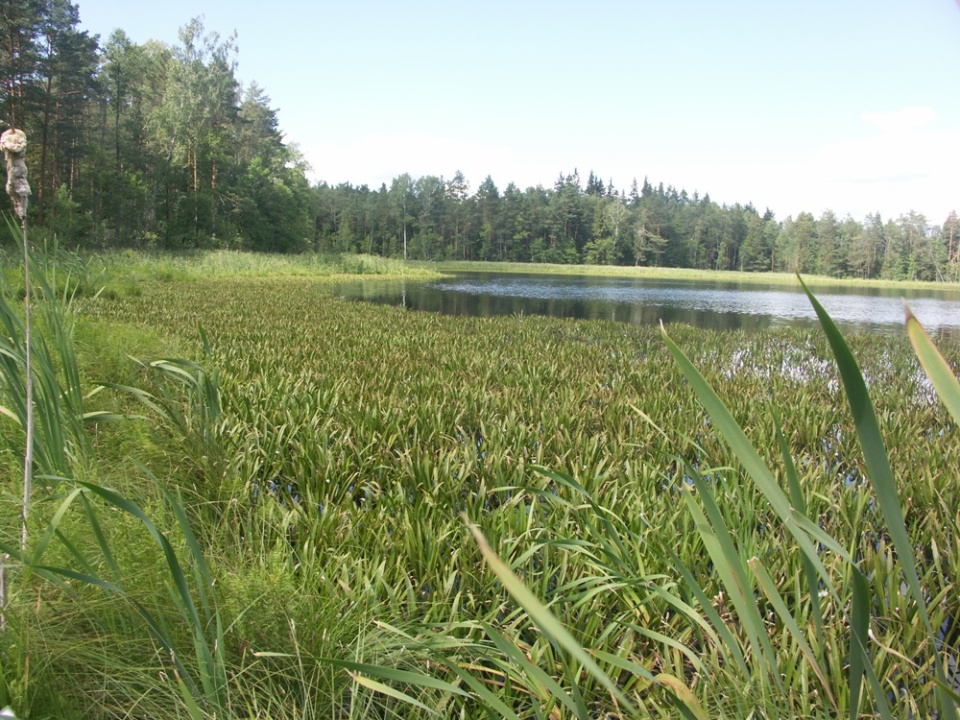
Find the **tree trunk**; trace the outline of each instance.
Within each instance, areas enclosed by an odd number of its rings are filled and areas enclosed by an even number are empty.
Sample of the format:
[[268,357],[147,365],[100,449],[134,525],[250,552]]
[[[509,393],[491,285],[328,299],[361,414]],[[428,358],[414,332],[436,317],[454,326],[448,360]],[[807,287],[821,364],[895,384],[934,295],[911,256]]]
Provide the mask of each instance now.
[[199,192],[198,177],[198,167],[196,147],[194,148],[192,154],[193,195],[193,203],[194,241],[196,245],[199,230],[198,207],[199,201],[198,196]]
[[49,132],[51,117],[51,103],[53,92],[53,78],[54,74],[53,65],[49,58],[53,53],[53,41],[48,37],[48,62],[44,91],[45,95],[43,116],[41,132],[41,156],[39,172],[39,179],[37,197],[37,215],[38,225],[43,226],[44,222],[47,179],[47,163],[49,143]]
[[114,193],[114,227],[115,236],[118,242],[121,234],[123,186],[122,182],[121,137],[121,82],[122,74],[120,62],[116,62],[116,92],[114,101],[115,109],[115,170]]

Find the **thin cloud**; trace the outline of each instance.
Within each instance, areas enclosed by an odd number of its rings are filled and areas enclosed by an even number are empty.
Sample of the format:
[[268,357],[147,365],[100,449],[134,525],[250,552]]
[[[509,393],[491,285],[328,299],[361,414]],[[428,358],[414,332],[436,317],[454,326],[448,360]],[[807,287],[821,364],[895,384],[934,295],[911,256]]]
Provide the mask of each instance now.
[[828,209],[858,217],[877,210],[885,217],[894,218],[910,210],[921,212],[932,222],[942,222],[951,209],[960,207],[960,201],[952,175],[960,160],[960,130],[939,128],[937,113],[930,107],[907,107],[890,112],[862,114],[863,131],[855,136],[839,139],[781,169],[776,185],[778,198],[776,207],[793,214],[805,209],[816,214]]
[[[520,168],[508,150],[454,137],[432,135],[424,133],[406,133],[402,134],[370,134],[346,142],[313,144],[307,149],[314,169],[314,180],[337,184],[341,182],[378,187],[383,183],[388,184],[403,173],[408,173],[415,178],[428,175],[443,176],[448,179],[458,170],[462,171],[473,186],[479,185],[487,174],[515,170],[520,174]],[[503,183],[516,179],[504,176]]]
[[935,122],[937,118],[935,110],[929,107],[907,107],[892,112],[880,113],[865,113],[861,115],[863,121],[878,128],[885,133],[894,135],[909,131]]

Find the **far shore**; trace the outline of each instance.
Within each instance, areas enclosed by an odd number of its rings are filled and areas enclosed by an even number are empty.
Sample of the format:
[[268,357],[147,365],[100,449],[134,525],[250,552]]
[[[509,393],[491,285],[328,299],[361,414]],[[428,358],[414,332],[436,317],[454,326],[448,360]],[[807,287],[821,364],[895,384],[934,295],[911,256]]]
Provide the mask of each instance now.
[[[164,281],[243,277],[293,277],[335,280],[339,278],[361,276],[377,276],[382,278],[427,279],[464,272],[512,273],[599,276],[677,281],[716,282],[797,288],[799,284],[796,274],[780,272],[775,273],[702,270],[682,268],[471,261],[412,261],[361,254],[275,254],[220,249],[173,252],[132,250],[84,251],[64,254],[75,258],[69,265],[74,272],[96,284],[112,279],[127,283],[148,280]],[[809,287],[820,290],[847,287],[935,291],[960,291],[960,283],[847,278],[803,275],[803,280]],[[77,259],[82,267],[73,267]]]
[[[799,283],[796,274],[779,272],[771,273],[704,270],[681,268],[593,265],[567,265],[505,262],[459,261],[432,262],[410,261],[409,266],[439,273],[484,272],[580,275],[673,280],[709,281],[798,287]],[[803,281],[812,288],[845,287],[865,287],[901,289],[960,289],[960,283],[919,281],[901,281],[877,279],[842,278],[812,275],[801,275]]]

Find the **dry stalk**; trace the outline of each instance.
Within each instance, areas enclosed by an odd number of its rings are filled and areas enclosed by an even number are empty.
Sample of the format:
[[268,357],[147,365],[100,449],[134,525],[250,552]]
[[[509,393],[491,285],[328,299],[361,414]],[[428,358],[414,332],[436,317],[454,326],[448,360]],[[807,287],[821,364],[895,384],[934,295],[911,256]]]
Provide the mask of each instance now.
[[[5,156],[7,175],[6,189],[12,201],[15,214],[20,220],[23,240],[25,291],[25,348],[26,440],[24,467],[24,496],[22,514],[21,551],[25,552],[27,541],[27,527],[32,477],[33,449],[33,416],[31,338],[31,288],[29,272],[29,251],[26,219],[28,199],[31,192],[27,177],[27,170],[24,158],[27,142],[25,134],[20,130],[11,127],[0,136],[0,146]],[[5,606],[5,598],[0,598],[0,602]]]

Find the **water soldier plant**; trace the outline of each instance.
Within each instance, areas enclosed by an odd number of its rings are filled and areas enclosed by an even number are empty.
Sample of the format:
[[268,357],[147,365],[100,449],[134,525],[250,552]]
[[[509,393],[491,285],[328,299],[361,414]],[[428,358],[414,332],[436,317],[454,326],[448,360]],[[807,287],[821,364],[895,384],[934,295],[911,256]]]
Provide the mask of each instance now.
[[[61,384],[61,363],[74,362],[86,415],[69,470],[34,501],[30,547],[21,555],[16,532],[0,528],[2,544],[24,568],[11,601],[10,630],[0,638],[0,706],[9,700],[21,718],[50,716],[107,718],[464,717],[568,718],[656,716],[717,717],[956,716],[958,532],[954,501],[958,343],[942,342],[943,361],[910,321],[916,352],[904,338],[852,335],[824,332],[715,333],[682,326],[658,329],[529,317],[463,319],[336,300],[316,275],[192,277],[186,260],[184,276],[144,279],[129,293],[118,267],[104,291],[72,306],[71,353],[50,353]],[[10,317],[21,317],[15,271],[1,294]],[[4,433],[3,468],[22,452],[22,436]],[[896,486],[877,481],[878,437]],[[2,406],[10,406],[10,380],[4,375]],[[34,264],[51,288],[49,262]],[[758,404],[790,411],[758,414]],[[916,587],[904,568],[914,561]]]
[[[490,625],[483,628],[495,643],[487,648],[484,665],[503,668],[501,677],[522,686],[549,709],[552,701],[578,719],[598,716],[584,704],[575,678],[590,675],[609,692],[618,716],[636,716],[637,707],[623,690],[639,680],[642,687],[661,684],[684,717],[783,717],[787,684],[799,675],[823,701],[815,715],[896,718],[891,706],[911,683],[926,686],[908,707],[912,717],[957,717],[960,694],[957,649],[944,642],[953,618],[936,628],[929,619],[928,604],[945,603],[945,595],[933,596],[930,589],[951,578],[939,578],[939,562],[921,577],[867,384],[845,340],[813,294],[804,287],[834,351],[867,466],[867,473],[893,545],[893,558],[904,579],[874,597],[865,562],[856,542],[848,549],[808,515],[805,493],[775,410],[772,418],[782,458],[786,491],[707,381],[664,330],[665,343],[721,436],[733,452],[741,469],[725,482],[714,467],[705,474],[689,463],[681,463],[683,476],[697,491],[681,494],[723,589],[711,602],[696,573],[665,544],[658,551],[669,557],[688,594],[673,594],[667,584],[653,590],[650,580],[622,562],[627,547],[642,539],[623,526],[613,509],[601,507],[571,476],[540,470],[559,485],[572,489],[590,509],[580,542],[609,563],[603,589],[615,592],[638,587],[659,595],[685,621],[698,640],[693,647],[622,619],[612,620],[619,633],[631,630],[655,638],[683,656],[680,676],[654,672],[661,659],[629,658],[584,646],[599,639],[586,635],[580,643],[504,561],[499,558],[475,524],[470,528],[487,564],[536,628],[579,666],[569,687],[559,687],[519,646],[506,642]],[[722,512],[714,486],[746,475],[757,485],[781,527],[766,527],[790,543],[785,551],[760,558],[739,542]],[[907,308],[907,332],[926,373],[956,423],[960,423],[960,386],[946,361]],[[733,673],[753,695],[728,705],[711,703],[709,713],[684,679],[718,672]],[[891,620],[884,610],[897,602],[891,591],[905,600],[908,625],[919,626],[916,658],[907,657],[877,638],[873,629]],[[878,678],[875,662],[889,653],[905,663],[898,676]],[[486,707],[492,716],[520,717],[497,700]],[[399,680],[386,668],[366,667],[369,675]],[[801,571],[786,575],[790,555],[800,556]],[[849,654],[838,663],[827,654],[837,646]],[[712,655],[715,665],[709,669],[703,659]],[[405,678],[415,684],[423,678]]]

